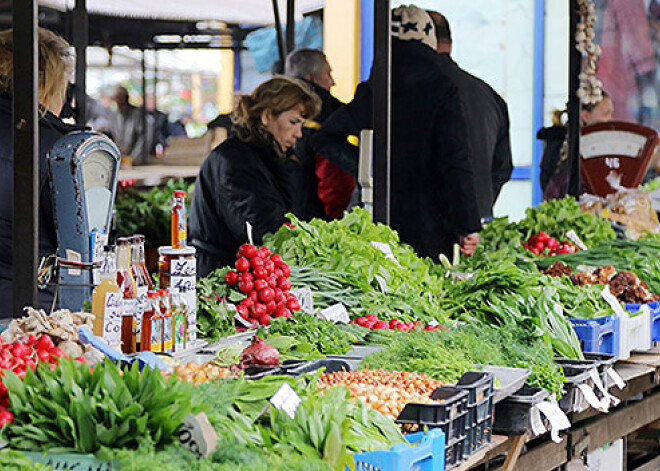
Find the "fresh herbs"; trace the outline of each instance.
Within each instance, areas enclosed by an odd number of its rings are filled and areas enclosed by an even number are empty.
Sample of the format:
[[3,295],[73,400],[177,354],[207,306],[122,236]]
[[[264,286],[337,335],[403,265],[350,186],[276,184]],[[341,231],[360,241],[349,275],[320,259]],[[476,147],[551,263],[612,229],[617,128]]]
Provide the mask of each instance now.
[[60,362],[60,366],[52,370],[42,364],[34,371],[28,370],[24,380],[9,371],[4,373],[3,381],[9,392],[11,409],[14,414],[14,422],[2,429],[2,438],[14,448],[33,451],[74,451],[85,454],[97,451],[101,447],[138,447],[143,440],[150,440],[157,446],[173,441],[176,430],[191,411],[190,395],[192,386],[175,378],[165,381],[158,370],[146,368],[140,373],[137,362],[121,375],[119,366],[109,362],[97,364],[91,372],[88,366],[70,360]]

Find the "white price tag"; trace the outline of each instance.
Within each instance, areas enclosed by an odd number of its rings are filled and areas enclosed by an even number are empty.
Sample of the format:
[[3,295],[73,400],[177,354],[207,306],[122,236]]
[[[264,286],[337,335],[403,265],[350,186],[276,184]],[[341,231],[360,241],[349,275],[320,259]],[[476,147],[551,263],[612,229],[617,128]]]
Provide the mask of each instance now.
[[189,292],[196,287],[196,280],[195,276],[190,277],[188,276],[171,276],[170,281],[170,286],[169,288],[171,292],[179,292],[183,290]]
[[546,432],[547,430],[542,420],[540,411],[536,405],[530,411],[531,430],[534,436],[539,436]]
[[566,237],[570,239],[576,245],[582,250],[587,250],[588,248],[587,247],[579,237],[574,230],[570,229],[566,234]]
[[391,260],[399,266],[401,266],[393,253],[390,245],[386,243],[373,241],[369,244],[381,251],[385,255],[386,259]]
[[617,315],[622,318],[628,318],[629,314],[625,311],[618,300],[612,295],[610,291],[609,286],[606,285],[601,292],[601,296],[610,306]]
[[561,442],[561,438],[559,436],[559,431],[570,428],[570,422],[567,416],[559,407],[555,399],[552,399],[548,401],[543,401],[535,406],[548,420],[550,427],[551,439],[557,443]]
[[603,403],[605,402],[598,399],[593,389],[585,384],[580,384],[576,386],[582,393],[585,399],[590,406],[597,410],[603,412],[607,412],[607,406]]
[[[82,257],[80,253],[76,251],[69,249],[65,250],[67,260],[74,262],[82,262]],[[81,269],[77,268],[68,268],[68,274],[72,276],[81,276]]]
[[190,259],[180,258],[171,260],[170,269],[170,276],[173,277],[177,277],[196,278],[196,262],[194,258]]
[[625,382],[621,377],[614,369],[615,368],[611,368],[607,370],[607,372],[608,376],[613,380],[617,387],[621,390],[625,388],[626,387],[626,383]]
[[301,402],[301,398],[288,383],[284,383],[276,393],[270,399],[271,404],[276,408],[285,412],[291,419],[295,419],[295,414]]
[[589,374],[592,379],[593,380],[597,390],[601,392],[603,398],[601,399],[602,403],[606,410],[611,405],[616,406],[620,401],[615,397],[609,394],[602,381],[599,374],[594,370],[590,370]]
[[350,322],[350,318],[348,312],[343,304],[339,303],[322,310],[318,313],[318,317],[332,322],[346,323]]
[[313,294],[311,290],[307,285],[303,287],[290,290],[290,293],[294,295],[298,301],[299,305],[301,306],[301,310],[309,314],[314,314],[314,307]]
[[190,451],[198,458],[207,457],[216,450],[218,440],[218,436],[209,421],[205,413],[202,412],[196,415],[189,415],[178,430],[178,437],[179,443]]

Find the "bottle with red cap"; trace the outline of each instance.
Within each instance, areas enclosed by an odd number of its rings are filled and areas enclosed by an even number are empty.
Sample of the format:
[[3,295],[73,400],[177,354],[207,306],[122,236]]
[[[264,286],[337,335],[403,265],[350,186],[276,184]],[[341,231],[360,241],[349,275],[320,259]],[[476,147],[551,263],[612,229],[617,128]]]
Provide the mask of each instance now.
[[187,243],[187,221],[185,201],[186,192],[181,190],[176,190],[173,194],[174,198],[173,199],[171,225],[171,246],[175,249],[186,247]]
[[158,290],[152,290],[147,292],[147,304],[144,312],[142,316],[141,343],[141,351],[145,351],[162,352],[163,323],[160,312],[160,296]]

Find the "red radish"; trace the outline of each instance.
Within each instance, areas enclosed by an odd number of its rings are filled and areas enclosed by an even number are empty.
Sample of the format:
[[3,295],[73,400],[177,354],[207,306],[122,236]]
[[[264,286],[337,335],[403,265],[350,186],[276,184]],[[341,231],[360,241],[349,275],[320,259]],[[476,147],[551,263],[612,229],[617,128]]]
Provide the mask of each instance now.
[[260,291],[268,287],[268,283],[263,279],[261,278],[259,278],[255,280],[254,284],[254,288],[255,290]]
[[264,261],[264,265],[263,265],[269,273],[269,274],[274,272],[275,268],[273,261],[268,259]]
[[259,301],[258,297],[258,293],[257,291],[253,291],[248,294],[249,298],[255,303],[257,303]]
[[258,252],[257,248],[252,244],[245,243],[240,246],[239,251],[238,253],[243,256],[247,258],[251,258],[256,256]]
[[253,281],[254,279],[254,277],[252,273],[248,272],[244,272],[239,274],[238,281]]
[[266,306],[267,314],[274,314],[277,309],[277,304],[274,300],[270,300],[272,301],[267,302]]
[[258,255],[265,259],[269,257],[270,257],[271,253],[269,249],[266,247],[260,247],[258,250]]
[[260,303],[256,303],[253,308],[255,318],[260,318],[267,313],[267,309],[265,304]]
[[262,266],[258,267],[256,267],[253,271],[254,276],[257,278],[266,278],[268,275],[268,273],[266,269]]
[[291,317],[292,315],[290,311],[287,308],[283,307],[282,308],[278,308],[276,312],[276,317]]
[[280,268],[282,271],[284,276],[288,278],[291,274],[291,268],[285,263],[281,265]]
[[253,290],[254,286],[252,282],[250,281],[240,281],[238,284],[238,288],[241,293],[247,294],[251,292]]
[[249,297],[245,297],[240,303],[240,305],[242,305],[249,309],[250,308],[254,305],[254,301]]
[[252,270],[253,270],[258,267],[264,266],[264,259],[258,256],[256,256],[250,260],[250,266]]
[[365,317],[358,317],[355,322],[359,325],[364,327],[368,321],[369,320]]
[[259,300],[264,303],[267,303],[274,300],[274,291],[271,287],[267,287],[262,289],[259,291]]
[[3,427],[13,422],[14,418],[14,416],[10,411],[3,407],[1,408],[0,409],[0,427]]
[[283,273],[283,271],[279,268],[275,268],[273,272],[273,273],[278,279],[284,276]]
[[286,303],[286,308],[290,310],[291,311],[296,311],[301,309],[299,302],[295,299],[288,299]]
[[279,287],[277,285],[277,279],[274,274],[270,274],[266,277],[266,281],[267,281],[269,286],[273,288]]
[[274,291],[274,300],[277,302],[281,301],[284,297],[282,290],[279,288],[275,288]]
[[377,321],[374,325],[373,329],[387,329],[389,328],[389,324],[385,321]]
[[272,260],[276,267],[280,267],[284,262],[282,258],[279,254],[275,253],[274,253],[270,256],[270,260]]
[[279,282],[278,283],[278,287],[284,291],[290,290],[292,286],[292,285],[291,281],[285,278],[280,278]]
[[237,283],[238,279],[239,276],[237,272],[233,271],[230,271],[225,274],[225,282],[229,285],[234,285]]
[[246,272],[250,267],[250,263],[246,258],[240,257],[235,263],[235,268],[240,272]]

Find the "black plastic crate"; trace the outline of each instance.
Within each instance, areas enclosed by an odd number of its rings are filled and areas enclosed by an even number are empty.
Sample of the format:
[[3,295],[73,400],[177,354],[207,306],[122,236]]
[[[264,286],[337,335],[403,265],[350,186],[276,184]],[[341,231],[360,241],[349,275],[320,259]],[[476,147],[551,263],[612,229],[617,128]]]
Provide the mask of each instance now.
[[[468,392],[468,410],[466,424],[466,442],[464,446],[464,458],[470,455],[479,448],[489,442],[492,434],[493,398],[493,387],[494,377],[491,373],[485,372],[466,372],[459,380],[456,387],[464,390]],[[484,436],[489,440],[484,443]]]
[[580,384],[586,384],[593,387],[593,382],[590,376],[589,369],[582,368],[564,365],[560,365],[566,378],[566,382],[563,387],[565,391],[558,403],[561,410],[566,413],[575,412],[580,412],[588,408],[588,404],[582,393],[577,387]]
[[495,406],[493,429],[496,433],[508,435],[521,435],[531,430],[533,407],[549,396],[549,392],[543,388],[529,387],[524,387]]
[[324,373],[333,373],[343,371],[352,371],[350,366],[345,360],[331,359],[318,359],[315,360],[293,363],[284,362],[284,364],[281,368],[281,374],[296,376],[309,373],[313,373],[324,367]]
[[468,396],[467,392],[451,387],[443,386],[434,390],[430,397],[434,400],[443,401],[437,404],[424,404],[410,403],[406,405],[396,420],[396,423],[426,426],[433,428],[438,427],[442,428],[446,436],[446,443],[450,445],[454,440],[463,438],[465,434],[467,411]]
[[468,439],[464,436],[462,438],[448,442],[445,446],[445,466],[447,470],[450,467],[454,466],[462,462],[464,458],[464,453],[465,443]]

